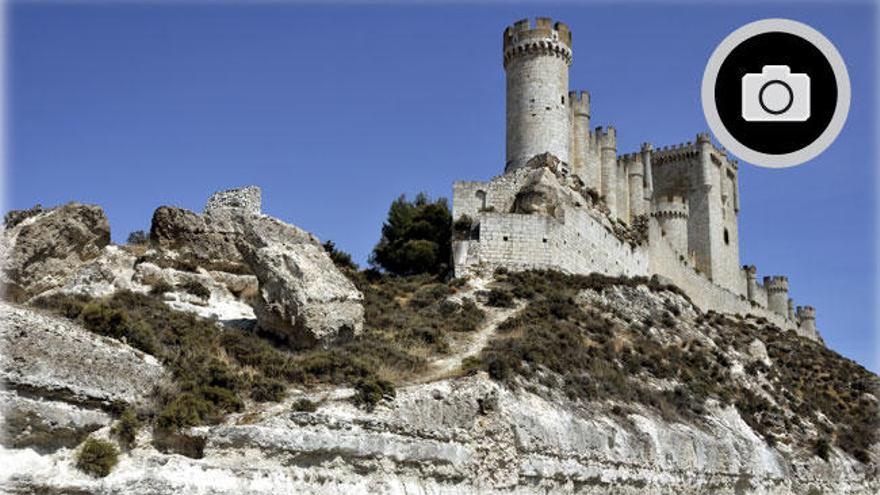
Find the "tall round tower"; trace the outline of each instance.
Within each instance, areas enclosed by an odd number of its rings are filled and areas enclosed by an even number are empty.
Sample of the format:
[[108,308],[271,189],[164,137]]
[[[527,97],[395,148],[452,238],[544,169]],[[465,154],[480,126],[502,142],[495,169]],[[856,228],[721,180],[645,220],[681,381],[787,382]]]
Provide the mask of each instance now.
[[569,67],[572,61],[571,36],[568,26],[560,22],[555,23],[549,18],[537,18],[533,27],[528,19],[519,21],[504,31],[503,42],[503,58],[506,75],[506,162],[505,171],[510,171],[525,165],[530,158],[541,153],[550,152],[564,162],[570,163],[570,111],[568,104]]

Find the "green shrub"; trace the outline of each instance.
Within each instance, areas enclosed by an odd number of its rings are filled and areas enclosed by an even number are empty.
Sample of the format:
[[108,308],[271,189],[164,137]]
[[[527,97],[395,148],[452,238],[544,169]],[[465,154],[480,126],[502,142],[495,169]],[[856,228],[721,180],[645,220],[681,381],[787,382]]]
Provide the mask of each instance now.
[[145,231],[141,230],[137,230],[131,232],[128,236],[127,240],[127,244],[131,245],[135,245],[146,244],[149,240],[149,236]]
[[77,456],[76,465],[79,469],[95,477],[106,477],[111,471],[118,461],[118,450],[112,443],[105,441],[92,438],[88,438],[83,444]]
[[135,441],[137,432],[141,425],[141,423],[133,409],[129,407],[124,410],[117,421],[112,428],[111,431],[125,449],[131,449]]
[[323,244],[324,251],[326,251],[335,265],[340,268],[346,270],[355,271],[358,269],[358,265],[353,261],[351,255],[348,253],[338,249],[333,241],[329,240]]
[[179,285],[179,287],[188,293],[193,295],[202,299],[209,299],[211,295],[210,289],[200,282],[196,280],[191,279]]
[[372,378],[366,378],[357,381],[354,386],[355,390],[354,403],[371,412],[377,404],[387,397],[393,398],[395,394],[394,386],[389,382],[384,380]]
[[465,240],[469,238],[473,227],[473,220],[467,215],[461,215],[453,224],[453,228],[455,239],[460,240]]
[[312,401],[308,399],[303,398],[296,401],[293,405],[293,410],[300,412],[315,412],[317,409],[317,404]]
[[157,419],[157,426],[163,429],[170,430],[177,430],[188,427],[197,426],[206,422],[217,415],[216,408],[209,402],[198,396],[190,393],[185,393],[166,405],[159,413]]
[[141,321],[130,317],[125,309],[113,307],[102,301],[94,301],[83,305],[78,316],[86,328],[98,334],[125,341],[134,347],[150,354],[155,354],[157,350],[157,342],[147,326]]
[[156,296],[160,296],[166,293],[174,290],[173,286],[164,280],[160,280],[155,284],[151,287],[150,294]]
[[278,402],[283,398],[286,388],[284,383],[278,380],[272,379],[262,378],[255,381],[251,386],[251,398],[257,402]]
[[491,307],[508,308],[514,307],[514,302],[513,297],[509,291],[495,288],[492,288],[487,294],[487,300],[486,304]]

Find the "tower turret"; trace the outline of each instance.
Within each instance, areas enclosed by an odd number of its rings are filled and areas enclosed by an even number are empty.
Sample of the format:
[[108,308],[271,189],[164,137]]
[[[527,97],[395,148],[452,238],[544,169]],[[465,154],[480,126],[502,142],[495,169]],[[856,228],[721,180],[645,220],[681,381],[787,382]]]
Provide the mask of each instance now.
[[636,216],[648,213],[644,199],[645,191],[644,181],[645,171],[641,153],[634,153],[624,156],[623,160],[625,165],[622,169],[627,173],[627,189],[629,196],[629,218],[631,222]]
[[570,91],[568,95],[571,117],[571,167],[574,174],[579,175],[584,182],[593,187],[598,184],[597,171],[589,170],[588,158],[590,137],[590,94],[586,91]]
[[614,127],[610,126],[605,129],[598,127],[595,132],[598,148],[600,152],[601,176],[601,192],[613,218],[618,216],[617,185],[617,154],[616,131]]
[[774,276],[770,277],[763,277],[764,285],[767,292],[768,304],[768,309],[784,317],[788,317],[788,312],[789,286],[787,277],[783,276]]
[[796,310],[796,316],[801,334],[813,338],[818,334],[816,328],[815,321],[816,317],[815,310],[812,306],[798,306]]
[[747,265],[743,267],[746,278],[746,285],[747,297],[749,301],[756,301],[758,292],[757,285],[757,276],[756,278],[757,270],[754,265]]
[[569,74],[569,67],[572,61],[571,32],[566,24],[547,18],[537,18],[533,27],[529,20],[521,20],[505,30],[503,37],[503,57],[506,74],[506,162],[505,171],[510,171],[525,165],[530,158],[541,153],[549,152],[570,165],[571,112],[567,103]]
[[688,253],[688,205],[681,196],[674,195],[658,199],[655,203],[652,215],[659,224],[663,236],[678,253],[685,255]]

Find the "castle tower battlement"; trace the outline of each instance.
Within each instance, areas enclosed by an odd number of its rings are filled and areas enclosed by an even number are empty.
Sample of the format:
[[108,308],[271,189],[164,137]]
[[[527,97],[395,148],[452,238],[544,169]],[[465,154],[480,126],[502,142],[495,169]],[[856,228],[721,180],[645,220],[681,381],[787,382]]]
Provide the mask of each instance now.
[[770,276],[763,279],[765,288],[767,292],[768,309],[784,317],[788,318],[789,283],[787,277],[783,276]]
[[652,216],[658,217],[671,216],[684,218],[688,218],[688,205],[682,196],[673,196],[671,197],[664,198],[655,202],[654,210]]
[[533,26],[528,19],[519,21],[504,31],[503,40],[503,55],[506,78],[506,156],[505,171],[511,171],[524,166],[533,156],[549,152],[567,164],[571,164],[571,110],[567,102],[569,94],[569,67],[572,62],[571,33],[566,24],[559,22],[554,23],[550,18],[537,18]]
[[795,314],[801,334],[813,338],[818,335],[816,327],[816,310],[811,306],[798,306],[796,310]]
[[681,254],[688,254],[688,229],[687,225],[689,216],[689,208],[687,203],[683,197],[673,195],[655,201],[654,208],[651,215],[656,221],[660,227],[662,236],[666,238],[675,251]]
[[551,53],[565,58],[570,66],[572,59],[572,36],[569,27],[563,22],[553,22],[552,18],[538,17],[533,24],[529,19],[520,20],[505,29],[503,36],[503,51],[505,68],[512,59],[519,56],[527,56],[531,54],[544,54]]

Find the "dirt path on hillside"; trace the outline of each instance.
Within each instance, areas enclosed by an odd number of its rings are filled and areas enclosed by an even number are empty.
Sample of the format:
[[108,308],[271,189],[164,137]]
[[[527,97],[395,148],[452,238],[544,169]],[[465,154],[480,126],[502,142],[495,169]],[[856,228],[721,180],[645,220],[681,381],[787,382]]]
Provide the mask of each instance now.
[[443,358],[429,362],[427,371],[416,379],[412,383],[426,383],[444,378],[452,374],[459,369],[466,358],[478,355],[484,348],[495,333],[499,324],[515,315],[525,307],[525,303],[519,301],[514,308],[496,308],[479,305],[486,313],[486,317],[478,329],[473,332],[463,334],[451,343],[451,353]]

